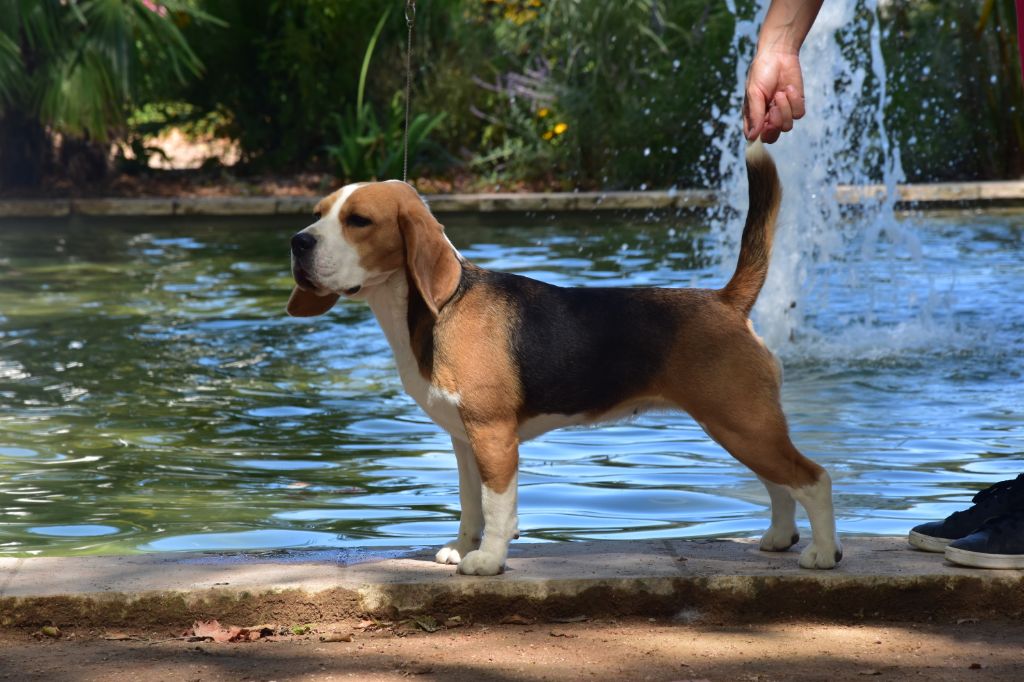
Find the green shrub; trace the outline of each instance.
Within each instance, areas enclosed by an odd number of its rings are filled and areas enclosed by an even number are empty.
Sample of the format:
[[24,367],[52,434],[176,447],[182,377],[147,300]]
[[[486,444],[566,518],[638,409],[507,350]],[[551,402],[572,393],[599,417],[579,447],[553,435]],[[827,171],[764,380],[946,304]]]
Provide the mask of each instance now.
[[[360,65],[366,45],[365,38],[379,18],[381,3],[375,0],[276,0],[272,2],[252,2],[248,0],[201,0],[204,9],[228,22],[227,30],[197,26],[187,35],[202,60],[213,66],[205,78],[186,93],[186,99],[206,111],[221,109],[230,114],[222,132],[239,141],[244,159],[252,165],[282,169],[307,167],[323,159],[328,130],[334,133],[332,115],[344,111],[356,91]],[[370,80],[367,98],[384,107],[404,83],[405,22],[396,12],[383,28],[380,38],[381,49]]]
[[[704,128],[732,91],[728,54],[734,21],[724,4],[707,0],[625,0],[613,3],[581,2],[495,1],[467,2],[463,22],[455,39],[466,48],[449,61],[460,83],[476,83],[476,91],[460,98],[482,123],[470,144],[471,168],[526,178],[565,177],[572,186],[646,187],[694,184],[703,169],[714,167]],[[427,98],[438,83],[432,80],[427,88]],[[560,122],[563,133],[550,135]],[[538,116],[546,109],[551,117]]]
[[218,22],[185,0],[163,0],[156,2],[109,0],[58,3],[51,0],[4,0],[0,10],[0,184],[35,184],[40,180],[47,159],[53,152],[55,133],[65,137],[64,154],[79,149],[88,160],[81,180],[88,181],[105,170],[105,143],[123,138],[131,109],[153,100],[202,73],[202,63],[184,38],[181,28],[188,24],[214,26]]
[[1024,99],[1017,53],[1012,0],[986,0],[980,3],[951,3],[928,0],[895,0],[886,8],[884,49],[892,94],[887,120],[899,144],[908,181],[924,181],[1020,177],[1024,172]]
[[[338,174],[350,181],[376,179],[395,179],[401,177],[405,155],[405,97],[403,92],[395,92],[382,124],[372,104],[365,100],[365,88],[368,71],[376,44],[390,11],[386,11],[377,24],[366,49],[360,73],[355,102],[349,105],[344,115],[332,114],[331,119],[335,126],[337,144],[326,144],[326,151]],[[432,116],[422,113],[410,118],[408,134],[408,156],[413,161],[431,131],[445,118],[444,112]]]

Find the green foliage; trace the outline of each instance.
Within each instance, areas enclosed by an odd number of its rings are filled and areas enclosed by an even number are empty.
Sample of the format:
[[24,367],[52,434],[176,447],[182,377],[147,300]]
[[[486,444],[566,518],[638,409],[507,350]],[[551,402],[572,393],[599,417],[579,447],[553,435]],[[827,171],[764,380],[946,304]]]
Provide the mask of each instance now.
[[892,99],[887,118],[899,144],[909,181],[928,181],[1021,176],[1024,172],[1024,97],[1017,54],[1013,0],[989,0],[979,3],[895,0],[884,13],[886,32],[882,45],[889,68]]
[[[307,167],[322,158],[329,134],[334,135],[332,114],[344,111],[357,87],[360,63],[365,51],[365,37],[381,16],[379,0],[275,0],[271,2],[252,2],[248,0],[202,0],[203,9],[227,21],[228,30],[197,24],[185,32],[203,62],[215,65],[202,81],[194,82],[183,98],[205,111],[222,110],[231,114],[222,131],[239,141],[244,159],[252,165],[279,168]],[[368,90],[368,100],[384,106],[404,82],[404,61],[405,23],[396,12],[384,26],[380,34],[381,56],[376,62]]]
[[[381,124],[372,106],[365,102],[362,107],[353,106],[343,115],[333,114],[331,118],[336,127],[338,143],[325,146],[329,158],[339,176],[348,180],[400,179],[404,159],[403,142],[404,107],[401,93],[396,93],[392,100],[389,112],[385,118],[385,123]],[[432,116],[422,113],[410,118],[408,145],[410,165],[424,146],[430,133],[446,117],[444,112]]]
[[[461,145],[471,150],[470,166],[475,170],[521,178],[563,177],[576,186],[633,187],[693,184],[705,169],[717,166],[708,150],[705,124],[714,121],[733,87],[726,74],[734,72],[728,56],[734,21],[724,4],[705,0],[626,0],[616,3],[519,1],[515,2],[466,2],[461,24],[453,27],[453,41],[462,47],[457,54],[444,54],[433,72],[448,71],[448,80],[431,79],[425,97],[429,100],[456,101],[480,119],[477,127],[464,130]],[[564,124],[562,134],[550,134],[558,123]]]
[[[399,92],[392,97],[388,114],[382,125],[372,104],[365,99],[365,89],[368,70],[377,40],[391,11],[386,11],[379,21],[366,48],[360,74],[355,103],[350,105],[344,115],[331,114],[338,143],[326,145],[327,156],[341,176],[350,181],[357,180],[399,178],[404,160],[404,120],[405,110],[403,93]],[[421,113],[410,119],[408,139],[409,156],[413,160],[429,134],[445,117],[444,113],[431,116]]]
[[[0,8],[0,182],[23,171],[17,158],[43,158],[54,134],[128,145],[143,156],[156,153],[144,140],[165,125],[230,136],[239,142],[247,168],[330,168],[349,179],[398,176],[401,162],[406,26],[399,2],[382,18],[380,0],[2,0]],[[416,21],[410,160],[432,173],[463,174],[493,182],[543,181],[567,188],[633,188],[708,185],[717,182],[717,138],[731,122],[722,120],[735,87],[734,17],[719,0],[622,0],[614,3],[573,0],[419,0]],[[948,3],[931,0],[893,0],[882,5],[883,48],[889,72],[887,123],[902,148],[904,165],[911,180],[1011,177],[1024,173],[1024,92],[1017,64],[1012,0]],[[744,20],[754,7],[751,0],[734,3]],[[865,154],[862,166],[877,164],[877,155]]]
[[[55,134],[63,135],[62,169],[77,182],[94,180],[106,173],[106,143],[127,136],[127,118],[132,109],[200,74],[203,66],[182,35],[181,26],[191,22],[217,23],[187,0],[70,0],[58,3],[52,0],[6,0],[0,7],[0,185],[31,185],[39,182],[54,151]],[[77,164],[76,155],[86,161]]]
[[61,133],[103,141],[113,138],[123,128],[132,105],[158,91],[201,74],[202,65],[181,34],[179,24],[194,20],[215,23],[212,18],[181,0],[164,0],[158,5],[126,0],[84,0],[59,4],[45,0],[9,0],[0,15],[0,103],[4,111],[14,107]]

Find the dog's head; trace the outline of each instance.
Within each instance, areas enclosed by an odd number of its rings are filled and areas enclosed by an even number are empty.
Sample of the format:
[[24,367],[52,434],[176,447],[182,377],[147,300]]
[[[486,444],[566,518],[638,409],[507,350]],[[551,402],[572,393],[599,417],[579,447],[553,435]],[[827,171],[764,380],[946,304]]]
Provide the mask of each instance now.
[[288,302],[287,311],[292,316],[312,316],[322,314],[331,308],[341,296],[362,298],[374,287],[383,283],[396,271],[405,269],[410,287],[415,286],[433,314],[450,298],[459,282],[461,268],[455,251],[423,201],[410,185],[397,181],[361,183],[348,185],[321,200],[315,208],[315,222],[291,238],[292,270],[296,285]]

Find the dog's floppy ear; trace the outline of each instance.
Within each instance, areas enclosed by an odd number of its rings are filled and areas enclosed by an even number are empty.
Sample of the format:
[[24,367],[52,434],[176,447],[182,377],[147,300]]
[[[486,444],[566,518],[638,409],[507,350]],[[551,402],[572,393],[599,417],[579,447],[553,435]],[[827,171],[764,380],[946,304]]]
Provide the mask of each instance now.
[[338,294],[331,293],[322,297],[298,287],[294,287],[287,304],[286,309],[289,315],[296,317],[307,317],[320,315],[331,309],[339,298]]
[[432,215],[427,207],[417,196],[402,202],[399,211],[399,227],[404,240],[407,271],[430,311],[436,318],[439,310],[453,295],[461,278],[462,268],[451,245],[443,233],[443,227]]

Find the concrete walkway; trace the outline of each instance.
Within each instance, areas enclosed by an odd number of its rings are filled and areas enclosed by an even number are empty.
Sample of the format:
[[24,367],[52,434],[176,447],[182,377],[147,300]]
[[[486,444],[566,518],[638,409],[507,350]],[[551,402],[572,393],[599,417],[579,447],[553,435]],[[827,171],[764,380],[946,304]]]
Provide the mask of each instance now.
[[0,559],[0,626],[148,626],[189,624],[197,618],[219,618],[223,623],[321,622],[368,614],[424,613],[498,620],[514,613],[525,617],[624,616],[671,617],[688,622],[700,620],[769,620],[781,617],[840,619],[879,618],[923,621],[935,617],[1020,617],[1024,612],[1024,571],[986,571],[955,567],[940,556],[911,550],[903,538],[844,538],[845,558],[835,571],[811,571],[798,568],[796,551],[778,554],[760,553],[754,540],[677,540],[513,545],[506,574],[486,578],[459,576],[453,567],[432,563],[432,550],[391,550],[371,552],[340,550],[214,554],[159,554],[107,557]]
[[[109,198],[0,199],[0,218],[24,218],[80,216],[255,216],[308,214],[319,197],[309,196]],[[629,210],[680,210],[710,207],[720,201],[717,191],[702,189],[651,191],[447,194],[427,196],[432,208],[437,213],[545,212]],[[1024,180],[897,185],[897,202],[900,207],[921,209],[971,205],[1024,206]],[[864,186],[839,186],[836,190],[838,202],[849,205],[878,200],[886,195],[886,187],[879,185]]]

